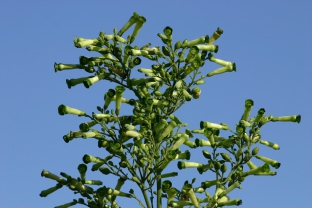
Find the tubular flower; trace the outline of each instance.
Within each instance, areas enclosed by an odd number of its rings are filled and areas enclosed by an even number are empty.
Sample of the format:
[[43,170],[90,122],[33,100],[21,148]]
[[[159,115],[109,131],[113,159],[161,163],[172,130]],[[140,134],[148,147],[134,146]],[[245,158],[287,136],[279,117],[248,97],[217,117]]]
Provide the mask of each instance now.
[[59,115],[71,114],[81,116],[85,116],[86,114],[85,112],[74,108],[72,108],[68,106],[66,106],[62,104],[63,105],[61,105],[58,107],[58,111]]
[[134,24],[138,21],[139,15],[135,12],[134,11],[133,16],[131,16],[127,23],[123,26],[117,34],[118,36],[122,36],[124,32],[125,32]]
[[260,140],[260,143],[269,147],[273,148],[275,150],[279,150],[280,149],[279,145],[268,141],[262,140]]
[[300,123],[301,119],[301,115],[294,115],[292,116],[285,116],[272,118],[271,121],[274,122],[278,121],[285,122],[295,122]]
[[45,190],[41,191],[40,195],[41,197],[45,197],[59,189],[62,188],[63,185],[61,183],[57,183],[59,184],[56,184],[56,186],[50,188]]
[[270,159],[270,158],[265,157],[257,155],[255,157],[258,159],[262,160],[263,162],[267,163],[273,167],[277,169],[280,167],[281,163],[278,162],[278,161]]
[[116,86],[115,91],[116,89],[116,102],[115,100],[116,106],[116,111],[115,109],[116,115],[119,115],[120,111],[121,102],[122,96],[125,90],[126,89],[122,86]]

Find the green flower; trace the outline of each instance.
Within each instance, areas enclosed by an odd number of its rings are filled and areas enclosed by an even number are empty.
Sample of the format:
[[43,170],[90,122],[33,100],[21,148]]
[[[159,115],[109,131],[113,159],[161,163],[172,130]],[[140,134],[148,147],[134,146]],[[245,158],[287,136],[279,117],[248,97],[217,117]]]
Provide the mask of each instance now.
[[43,177],[45,177],[56,181],[64,185],[68,184],[66,183],[68,182],[64,179],[54,174],[49,172],[50,171],[42,170],[41,175]]
[[217,53],[219,48],[219,46],[217,45],[198,45],[196,46],[200,49],[198,50],[207,51],[208,51]]
[[178,172],[172,172],[170,173],[162,174],[161,177],[162,178],[174,177],[178,175]]
[[45,190],[41,191],[40,195],[41,197],[45,197],[59,189],[62,188],[63,185],[61,183],[57,183],[59,184],[56,184],[56,186],[50,188]]
[[243,115],[241,120],[246,121],[247,121],[250,115],[250,110],[251,112],[252,107],[254,104],[253,100],[249,99],[245,100],[245,107]]
[[206,181],[201,183],[201,187],[205,189],[209,188],[215,185],[218,185],[216,184],[220,182],[218,180],[208,181],[209,180]]
[[268,141],[262,140],[260,140],[260,143],[269,147],[273,148],[275,150],[279,150],[280,149],[279,145]]
[[272,159],[262,156],[257,155],[255,156],[258,160],[259,159],[275,168],[276,169],[278,169],[280,167],[281,163],[277,162],[279,161],[273,160]]
[[220,198],[227,195],[229,193],[236,188],[240,186],[240,184],[237,180],[237,182],[233,183],[231,186],[224,190],[219,194],[218,195],[219,199]]
[[231,206],[236,205],[237,206],[242,205],[242,200],[237,198],[236,199],[228,201],[218,203],[218,206]]
[[86,80],[90,78],[92,78],[92,76],[88,76],[90,77],[84,77],[76,79],[66,79],[66,83],[69,89],[72,87],[78,85],[76,84],[80,84],[82,83]]
[[109,105],[113,99],[116,93],[117,92],[113,89],[110,89],[105,93],[104,98],[104,102],[105,100],[104,106],[104,110],[108,110],[107,109]]
[[79,202],[75,199],[74,198],[73,202],[67,203],[62,205],[56,206],[54,207],[57,208],[67,208],[71,206],[75,205]]
[[276,122],[276,121],[287,122],[295,122],[300,123],[301,119],[301,115],[294,115],[292,116],[285,116],[272,118],[271,121]]
[[96,185],[103,185],[102,181],[96,180],[85,180],[85,184]]
[[93,120],[89,122],[82,123],[79,125],[79,129],[83,132],[86,132],[90,130],[90,128],[97,124],[97,121]]
[[143,16],[139,16],[137,19],[136,24],[130,39],[130,43],[132,43],[135,39],[136,37],[143,25],[146,21],[146,20]]
[[98,157],[95,157],[91,155],[85,154],[83,157],[83,162],[87,164],[90,163],[98,163],[105,162],[104,160]]
[[223,30],[218,27],[217,29],[213,34],[209,40],[208,44],[212,44],[223,34]]
[[270,168],[268,164],[266,162],[265,164],[256,168],[252,169],[248,170],[250,171],[244,172],[240,175],[243,177],[245,177],[251,175],[257,174],[261,172],[269,172],[270,170]]
[[182,48],[195,46],[196,45],[205,43],[205,36],[201,36],[201,37],[188,42],[187,41],[182,44]]
[[81,48],[85,46],[92,45],[96,45],[100,42],[99,41],[98,39],[90,39],[78,38],[74,37],[74,43],[75,47],[80,48]]
[[61,104],[58,108],[58,111],[59,115],[71,114],[81,116],[86,116],[87,114],[83,111],[73,108],[72,108],[68,106],[66,106],[62,104],[62,106]]
[[138,21],[139,17],[139,16],[135,11],[128,21],[117,34],[118,36],[122,36],[124,32],[125,32],[134,24]]
[[99,74],[93,77],[87,79],[83,81],[84,86],[87,88],[88,88],[95,83],[109,76],[109,73],[101,73],[103,74]]
[[171,41],[172,39],[172,35],[173,31],[171,27],[167,26],[168,27],[165,27],[163,31],[166,36],[168,39],[169,40]]
[[74,69],[85,69],[85,66],[84,65],[72,64],[64,64],[58,63],[60,64],[54,63],[54,66],[55,72],[60,71]]
[[[172,121],[171,120],[168,124],[168,125],[163,131],[158,138],[158,141],[162,141],[166,136],[168,136],[173,129],[174,128],[177,126],[176,122]],[[187,136],[188,138],[188,135],[184,136],[186,137]],[[158,133],[160,132],[155,132]]]
[[196,138],[195,142],[198,147],[209,146],[211,146],[211,143],[209,141],[201,139]]
[[192,61],[199,52],[199,50],[197,46],[192,46],[189,50],[189,52],[185,60],[186,63],[192,62]]
[[247,163],[247,164],[250,169],[250,170],[258,168],[255,164],[254,165],[250,159]]
[[228,130],[229,129],[228,125],[221,124],[211,123],[207,121],[206,122],[202,121],[200,123],[201,128],[206,128],[217,129],[222,130],[220,129],[224,130]]
[[121,101],[122,96],[125,90],[126,89],[122,86],[117,86],[115,87],[116,93],[116,98],[115,105],[116,103],[116,108],[115,113],[116,111],[116,115],[119,115],[120,111]]
[[192,187],[192,184],[185,183],[182,189],[182,192],[185,192],[191,200],[191,201],[194,206],[194,207],[199,208],[199,206],[198,202],[197,197],[196,197]]
[[86,182],[85,181],[86,174],[87,168],[88,167],[84,164],[82,164],[78,165],[78,168],[77,168],[81,176],[82,183]]
[[263,108],[259,109],[258,113],[253,123],[253,127],[254,126],[258,124],[260,120],[263,116],[265,112],[265,110],[266,109]]
[[[179,148],[181,145],[187,141],[188,141],[189,137],[186,133],[183,133],[179,139],[180,140],[176,141],[171,149],[171,150],[175,150]],[[176,124],[173,120],[172,122],[173,122],[175,123],[171,125],[175,127]],[[171,122],[169,124],[170,125]]]
[[195,168],[203,166],[203,164],[194,162],[187,162],[179,161],[177,165],[180,170],[182,169],[191,168]]

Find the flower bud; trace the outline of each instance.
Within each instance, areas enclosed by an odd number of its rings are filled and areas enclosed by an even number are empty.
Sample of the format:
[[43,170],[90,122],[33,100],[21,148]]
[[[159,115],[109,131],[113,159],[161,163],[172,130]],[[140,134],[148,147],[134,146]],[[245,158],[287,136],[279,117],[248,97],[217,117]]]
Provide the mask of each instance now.
[[226,161],[229,162],[231,162],[231,157],[227,154],[225,153],[221,153],[222,158]]
[[252,155],[254,156],[258,154],[259,150],[259,147],[255,147],[252,151]]

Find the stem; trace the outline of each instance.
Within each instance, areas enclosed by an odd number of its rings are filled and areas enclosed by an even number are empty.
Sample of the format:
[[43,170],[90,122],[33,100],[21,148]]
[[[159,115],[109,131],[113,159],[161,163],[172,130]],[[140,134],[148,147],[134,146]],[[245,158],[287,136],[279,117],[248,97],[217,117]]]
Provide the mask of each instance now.
[[144,199],[148,208],[151,208],[151,205],[147,194],[143,187],[140,187],[141,190],[144,197]]
[[[157,167],[157,173],[156,171],[157,177],[156,175],[157,179],[156,179],[157,181],[157,208],[162,208],[162,196],[161,181],[161,172],[159,172],[159,167]],[[158,164],[160,162],[159,151],[158,149],[157,151],[156,160],[156,164]]]

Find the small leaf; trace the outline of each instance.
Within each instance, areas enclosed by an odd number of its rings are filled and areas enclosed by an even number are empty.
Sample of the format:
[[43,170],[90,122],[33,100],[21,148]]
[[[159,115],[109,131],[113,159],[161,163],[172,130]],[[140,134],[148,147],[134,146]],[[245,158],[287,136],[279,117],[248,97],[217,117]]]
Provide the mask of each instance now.
[[194,184],[196,180],[196,178],[193,178],[192,180],[192,184]]

